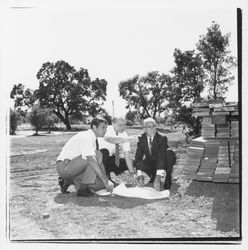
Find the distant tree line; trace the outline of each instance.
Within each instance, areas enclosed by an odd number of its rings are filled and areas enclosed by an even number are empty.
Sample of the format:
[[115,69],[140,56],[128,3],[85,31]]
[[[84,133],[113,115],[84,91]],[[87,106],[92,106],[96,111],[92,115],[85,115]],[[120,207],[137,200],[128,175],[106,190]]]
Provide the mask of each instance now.
[[[173,117],[175,121],[187,125],[190,129],[192,134],[199,135],[200,131],[200,121],[192,116],[192,103],[202,101],[201,94],[208,87],[208,100],[224,100],[228,88],[235,78],[230,71],[236,66],[235,59],[227,49],[229,45],[230,34],[222,35],[219,25],[213,22],[205,35],[201,35],[196,45],[196,49],[183,51],[178,48],[174,50],[174,61],[175,65],[168,74],[160,73],[156,71],[149,72],[144,76],[135,75],[129,79],[119,82],[119,90],[120,96],[127,101],[127,107],[129,110],[126,115],[127,120],[129,125],[134,124],[136,120],[140,120],[151,116],[159,122],[163,122],[165,117],[170,113]],[[55,123],[59,121],[63,122],[68,130],[71,130],[70,120],[82,120],[85,115],[95,116],[100,113],[106,117],[111,123],[111,116],[101,107],[106,99],[107,80],[97,78],[93,80],[90,77],[87,69],[81,68],[77,70],[66,62],[61,60],[54,63],[48,62],[44,63],[36,75],[39,82],[39,88],[35,90],[25,89],[24,85],[20,83],[14,86],[11,92],[10,96],[14,101],[14,109],[10,114],[10,132],[13,134],[18,124],[19,117],[25,117],[28,110],[32,109],[28,119],[37,132],[43,125],[52,128]],[[15,122],[16,126],[12,126]]]
[[236,61],[227,49],[229,45],[230,34],[222,35],[219,25],[213,22],[205,35],[201,35],[199,40],[196,45],[196,49],[183,51],[177,48],[173,51],[175,65],[169,74],[161,74],[157,71],[153,71],[144,76],[136,75],[119,83],[119,88],[120,94],[128,103],[127,107],[131,110],[135,110],[142,119],[149,117],[157,118],[161,115],[164,116],[170,112],[173,116],[175,121],[184,124],[188,126],[191,134],[199,135],[201,130],[199,118],[197,119],[192,116],[193,102],[199,102],[203,99],[201,95],[206,88],[208,88],[207,100],[225,100],[225,94],[228,90],[229,86],[233,83],[234,77],[230,71],[236,67]]

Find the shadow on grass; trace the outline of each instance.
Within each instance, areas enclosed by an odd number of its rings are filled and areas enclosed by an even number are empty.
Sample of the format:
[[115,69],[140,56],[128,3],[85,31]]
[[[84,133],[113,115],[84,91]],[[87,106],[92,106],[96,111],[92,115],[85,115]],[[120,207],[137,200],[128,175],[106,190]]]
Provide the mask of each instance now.
[[[76,192],[72,192],[68,194],[66,194],[58,193],[54,200],[56,203],[61,204],[73,203],[79,206],[83,206],[88,207],[92,206],[105,207],[115,207],[123,209],[128,209],[143,205],[152,203],[160,200],[161,199],[156,199],[152,200],[137,198],[123,197],[116,195],[105,196],[101,196],[94,194],[90,197],[78,197],[76,196]],[[178,191],[179,185],[175,183],[173,183],[170,190],[171,195],[175,195]],[[145,185],[148,186],[152,186],[150,185]]]
[[235,230],[238,233],[240,233],[240,197],[239,199],[240,189],[238,184],[219,183],[205,182],[192,181],[186,192],[187,195],[198,197],[202,196],[209,197],[213,197],[213,204],[211,217],[217,220],[216,230],[219,230],[223,232],[227,232]]
[[115,195],[107,196],[101,196],[94,194],[92,195],[94,196],[86,197],[78,197],[76,196],[76,192],[72,192],[68,194],[65,194],[59,193],[54,199],[55,202],[59,204],[73,203],[79,206],[90,207],[94,206],[103,207],[115,207],[123,209],[128,209],[143,205],[152,203],[157,201],[159,200],[150,200],[135,198],[123,197]]

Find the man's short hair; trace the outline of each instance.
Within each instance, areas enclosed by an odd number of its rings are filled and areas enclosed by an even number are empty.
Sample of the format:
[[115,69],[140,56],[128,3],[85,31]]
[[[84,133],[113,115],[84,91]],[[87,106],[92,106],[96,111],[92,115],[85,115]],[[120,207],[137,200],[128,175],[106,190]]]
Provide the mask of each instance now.
[[144,120],[143,121],[143,125],[144,127],[147,122],[151,122],[155,124],[156,124],[156,122],[153,118],[149,117]]
[[107,125],[108,124],[106,119],[105,119],[101,117],[97,117],[93,118],[90,124],[91,129],[92,128],[94,124],[98,129],[98,127],[101,123],[105,123]]

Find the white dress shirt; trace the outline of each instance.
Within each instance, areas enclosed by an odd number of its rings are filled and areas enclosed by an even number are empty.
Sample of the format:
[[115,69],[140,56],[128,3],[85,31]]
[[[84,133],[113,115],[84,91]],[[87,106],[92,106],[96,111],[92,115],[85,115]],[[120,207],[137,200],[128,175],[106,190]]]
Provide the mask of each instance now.
[[[110,125],[109,127],[108,125],[107,131],[104,137],[102,138],[98,138],[99,145],[99,149],[103,149],[104,148],[108,150],[110,155],[111,156],[115,154],[115,148],[116,150],[115,144],[107,142],[105,139],[109,137],[122,137],[123,138],[128,137],[128,135],[125,131],[121,133],[118,133],[118,136],[116,135],[116,131],[114,129],[112,125]],[[125,152],[129,151],[130,153],[131,149],[130,144],[131,143],[128,142],[120,144],[120,155],[123,156],[123,151]]]
[[61,152],[57,158],[57,161],[62,160],[69,159],[71,160],[76,157],[80,155],[82,155],[82,159],[86,159],[87,156],[94,156],[96,155],[95,150],[96,152],[96,139],[97,139],[94,132],[90,129],[89,130],[80,132],[70,138],[63,147]]

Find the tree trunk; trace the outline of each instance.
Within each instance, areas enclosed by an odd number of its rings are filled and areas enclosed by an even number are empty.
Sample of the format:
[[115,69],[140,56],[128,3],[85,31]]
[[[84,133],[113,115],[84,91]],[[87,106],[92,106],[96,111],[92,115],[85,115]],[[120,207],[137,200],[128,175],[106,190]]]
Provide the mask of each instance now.
[[63,121],[66,126],[67,130],[71,130],[71,128],[70,123],[68,118]]
[[65,117],[58,111],[53,113],[66,125],[67,130],[71,130],[70,122],[69,121],[69,117],[67,113],[65,116]]

